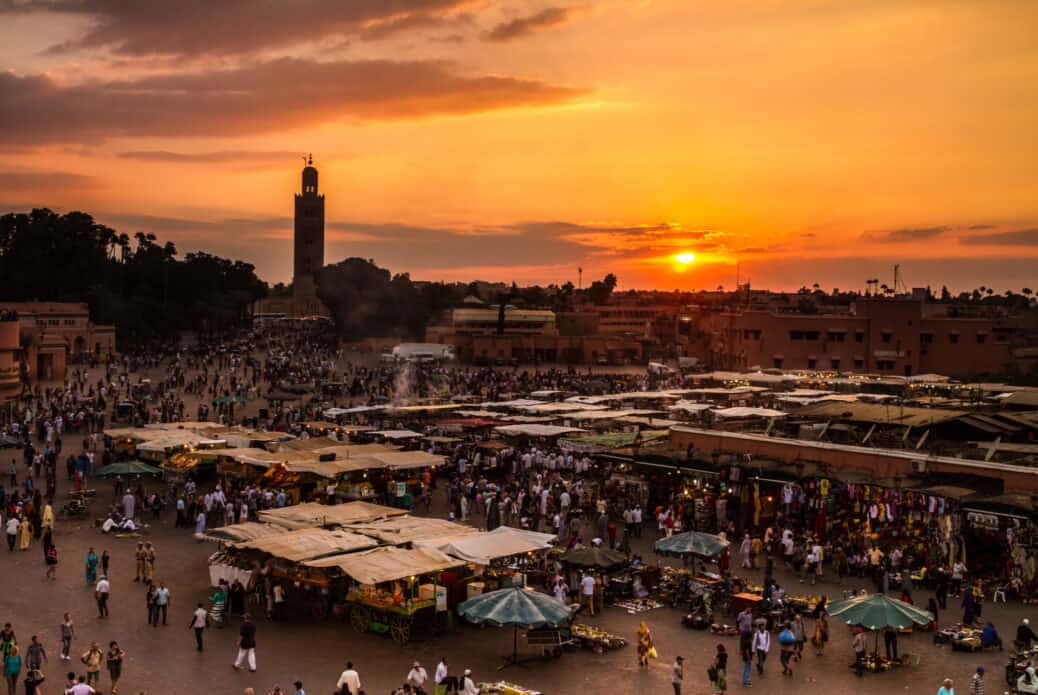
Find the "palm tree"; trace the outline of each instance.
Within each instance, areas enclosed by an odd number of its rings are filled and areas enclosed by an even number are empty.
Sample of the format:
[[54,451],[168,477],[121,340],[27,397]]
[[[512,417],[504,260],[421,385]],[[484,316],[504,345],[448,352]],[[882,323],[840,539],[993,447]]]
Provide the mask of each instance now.
[[1024,287],[1021,291],[1023,295],[1027,296],[1031,296],[1033,293],[1032,289],[1028,287]]

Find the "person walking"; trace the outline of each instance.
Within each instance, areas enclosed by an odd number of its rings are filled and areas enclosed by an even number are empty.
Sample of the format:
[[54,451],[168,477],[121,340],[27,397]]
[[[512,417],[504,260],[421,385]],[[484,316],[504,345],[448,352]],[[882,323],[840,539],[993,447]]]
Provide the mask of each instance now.
[[795,655],[796,647],[796,638],[789,624],[785,624],[780,632],[778,636],[780,647],[780,659],[783,675],[794,675],[790,666],[791,659]]
[[425,695],[424,687],[428,679],[427,671],[421,666],[420,662],[415,661],[412,668],[407,675],[405,683],[410,686],[413,692],[417,695]]
[[125,653],[119,646],[116,641],[110,641],[109,648],[105,656],[106,660],[106,664],[111,680],[111,691],[112,695],[117,695],[118,691],[118,686],[122,673],[122,667]]
[[240,670],[247,658],[250,672],[254,672],[257,670],[256,661],[256,626],[250,614],[246,613],[242,624],[239,631],[237,659],[231,664],[235,670]]
[[815,648],[816,656],[823,656],[825,645],[829,638],[829,630],[826,612],[820,612],[816,618],[815,625],[814,634],[812,638],[812,642]]
[[203,641],[203,634],[205,629],[208,625],[208,614],[204,607],[203,603],[198,603],[188,627],[194,631],[197,651],[201,652],[204,648]]
[[19,549],[22,551],[27,551],[29,547],[32,537],[32,527],[27,515],[23,517],[19,525]]
[[9,552],[13,552],[15,549],[19,528],[19,520],[13,515],[11,515],[6,522],[6,533]]
[[97,582],[99,559],[95,552],[94,548],[90,547],[85,558],[85,571],[86,583],[89,585],[93,585]]
[[42,672],[38,669],[28,670],[24,683],[26,695],[42,695],[39,687],[46,679]]
[[953,680],[949,678],[944,678],[942,685],[937,692],[937,695],[955,695],[953,684]]
[[16,695],[17,682],[22,668],[22,659],[17,644],[13,644],[4,657],[4,674],[8,690],[8,695]]
[[460,687],[458,691],[458,695],[479,695],[479,689],[476,685],[472,677],[472,673],[471,669],[465,669],[463,675]]
[[359,674],[354,668],[353,663],[348,661],[345,669],[341,674],[336,684],[337,692],[341,695],[360,695],[361,691],[361,684]]
[[638,663],[639,667],[647,667],[650,657],[650,653],[654,648],[653,639],[650,631],[646,623],[642,621],[639,626],[637,633],[637,647]]
[[724,644],[718,644],[716,648],[716,653],[712,665],[715,675],[713,682],[713,689],[714,695],[721,695],[727,691],[727,665],[728,655]]
[[855,629],[855,635],[852,642],[852,649],[855,655],[855,662],[854,666],[856,674],[861,678],[864,674],[866,652],[866,641],[863,628],[859,627]]
[[161,613],[162,625],[167,626],[167,612],[170,601],[170,591],[161,580],[158,587],[155,591],[155,601],[156,611],[155,615],[154,626],[158,627],[159,617]]
[[45,553],[45,563],[47,567],[45,578],[52,580],[56,580],[56,574],[57,560],[58,560],[56,547],[52,544],[47,549]]
[[106,618],[109,616],[108,603],[110,592],[110,584],[106,576],[102,575],[97,583],[95,587],[95,597],[97,604],[100,618]]
[[81,656],[81,661],[86,667],[86,684],[95,688],[99,687],[101,665],[104,658],[104,653],[100,648],[96,642],[92,642],[89,650]]
[[144,548],[144,573],[143,580],[149,581],[153,581],[157,553],[151,542],[147,541]]
[[[684,658],[680,655],[676,656],[671,668],[672,678],[672,685],[675,695],[681,695],[681,689],[683,681],[683,664]],[[712,681],[715,679],[713,675],[713,667],[711,667],[710,672]]]
[[136,574],[133,582],[138,582],[142,581],[145,575],[145,554],[143,542],[138,541],[135,553]]
[[587,607],[590,616],[595,616],[594,605],[594,601],[596,581],[593,575],[586,572],[580,581],[581,603]]
[[70,613],[66,612],[63,617],[63,621],[60,627],[60,632],[62,643],[61,656],[62,660],[67,661],[71,659],[70,654],[71,644],[75,633],[74,626]]
[[157,623],[157,616],[158,614],[156,602],[156,588],[152,583],[148,582],[145,596],[147,621],[149,626],[155,626]]
[[38,670],[42,668],[42,664],[47,661],[47,656],[46,651],[42,644],[38,641],[38,637],[33,634],[29,645],[26,650],[26,659],[29,670]]
[[758,630],[754,635],[752,641],[752,649],[757,658],[757,669],[758,675],[763,675],[766,660],[769,650],[770,652],[771,637],[766,628],[766,624],[762,622],[758,626]]
[[983,666],[978,666],[971,680],[970,689],[970,695],[985,695],[985,681],[984,683],[985,669]]
[[752,685],[751,678],[753,655],[752,645],[753,633],[749,633],[744,635],[740,635],[740,653],[743,663],[742,685],[749,688]]

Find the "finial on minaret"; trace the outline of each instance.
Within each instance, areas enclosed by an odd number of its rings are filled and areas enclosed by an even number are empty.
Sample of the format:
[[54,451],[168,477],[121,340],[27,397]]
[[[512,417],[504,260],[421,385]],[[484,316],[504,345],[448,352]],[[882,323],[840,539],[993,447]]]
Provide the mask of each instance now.
[[312,153],[309,153],[307,159],[307,164],[308,166],[312,166]]

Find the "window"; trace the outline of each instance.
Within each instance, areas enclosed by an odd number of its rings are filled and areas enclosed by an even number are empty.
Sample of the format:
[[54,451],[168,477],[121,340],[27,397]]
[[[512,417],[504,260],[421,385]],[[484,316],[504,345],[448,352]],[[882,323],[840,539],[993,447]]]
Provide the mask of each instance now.
[[827,340],[831,342],[844,342],[845,340],[846,333],[842,331],[829,331],[827,334]]
[[811,331],[791,330],[789,333],[791,340],[797,340],[816,341],[820,339],[820,331]]
[[949,335],[949,340],[951,344],[958,344],[959,340],[959,336],[960,337],[958,333],[952,333],[950,334]]
[[876,366],[878,370],[893,370],[895,367],[895,362],[891,360],[876,360]]
[[853,359],[854,370],[864,370],[864,359]]
[[855,334],[855,342],[859,343],[863,343],[864,341],[864,332],[862,331],[856,331]]
[[781,369],[783,365],[783,358],[774,358],[773,360],[773,364],[774,368],[779,369]]
[[841,364],[841,360],[838,358],[830,358],[830,366],[832,370],[837,371],[840,369]]
[[934,333],[920,333],[920,341],[922,345],[928,345],[933,343],[934,337]]
[[883,343],[888,344],[892,341],[893,333],[889,331],[883,331],[881,334],[881,339]]
[[816,369],[817,363],[817,359],[813,358],[808,358],[807,363],[808,370],[809,369]]
[[762,331],[758,329],[743,329],[743,338],[747,340],[760,340]]
[[976,340],[977,344],[985,344],[987,337],[987,333],[976,333]]

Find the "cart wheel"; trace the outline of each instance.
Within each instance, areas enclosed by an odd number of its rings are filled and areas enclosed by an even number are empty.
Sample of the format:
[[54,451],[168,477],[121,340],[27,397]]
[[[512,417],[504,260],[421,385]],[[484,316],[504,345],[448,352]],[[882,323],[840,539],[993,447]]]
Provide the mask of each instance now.
[[390,620],[390,633],[393,640],[399,644],[403,645],[409,642],[411,631],[411,622],[408,618],[401,616],[393,616]]
[[364,606],[353,606],[350,615],[350,623],[356,631],[362,633],[367,632],[368,628],[368,622],[369,612]]

